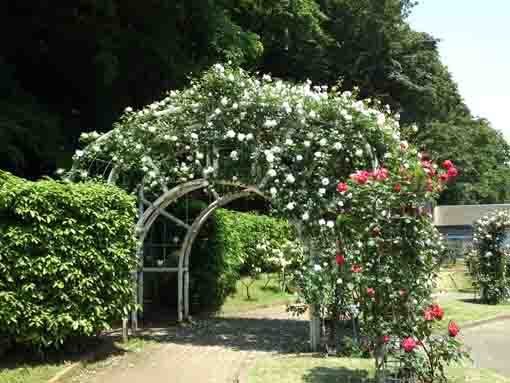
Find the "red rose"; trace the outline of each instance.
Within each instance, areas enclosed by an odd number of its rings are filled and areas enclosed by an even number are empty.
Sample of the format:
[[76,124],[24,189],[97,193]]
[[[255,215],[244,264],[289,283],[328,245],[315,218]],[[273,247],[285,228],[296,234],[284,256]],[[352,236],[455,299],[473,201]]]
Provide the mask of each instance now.
[[431,309],[433,314],[436,319],[442,320],[444,316],[444,310],[438,305],[440,304],[433,304],[430,309]]
[[430,321],[434,320],[435,316],[432,310],[431,309],[427,309],[424,314],[424,317],[426,321]]
[[360,273],[362,271],[362,267],[359,265],[356,264],[351,267],[351,271],[355,273]]
[[386,335],[384,335],[383,338],[383,343],[385,344],[389,343],[390,339],[391,339],[390,336]]
[[401,186],[400,184],[396,184],[394,187],[394,191],[399,192],[401,191]]
[[367,288],[366,291],[368,296],[372,298],[373,297],[375,296],[375,289],[371,288]]
[[451,321],[448,326],[449,335],[452,337],[456,337],[459,332],[460,332],[460,328],[459,327],[455,322]]
[[449,177],[456,177],[458,174],[458,172],[456,168],[454,167],[450,167],[447,172]]
[[337,190],[341,193],[343,193],[347,191],[348,189],[348,187],[346,183],[344,183],[340,182],[337,187]]
[[369,172],[365,171],[357,171],[357,172],[350,175],[350,178],[359,184],[364,184],[368,181],[370,174]]
[[444,173],[439,176],[441,177],[439,177],[442,182],[447,182],[449,178],[448,174],[446,173]]
[[453,162],[450,160],[445,160],[442,165],[443,168],[446,169],[451,169],[449,168],[453,167]]
[[410,337],[407,338],[403,340],[402,346],[406,352],[411,352],[416,346],[416,342]]
[[336,261],[337,265],[341,266],[344,265],[345,261],[345,257],[342,254],[338,253],[337,253],[336,257]]

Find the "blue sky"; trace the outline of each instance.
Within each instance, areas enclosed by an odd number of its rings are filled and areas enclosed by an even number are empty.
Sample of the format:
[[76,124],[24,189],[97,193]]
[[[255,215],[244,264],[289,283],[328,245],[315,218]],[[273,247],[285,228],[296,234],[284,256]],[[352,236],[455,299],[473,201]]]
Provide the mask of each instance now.
[[420,0],[420,4],[414,8],[409,20],[414,29],[430,33],[435,37],[441,39],[440,52],[443,61],[448,67],[459,87],[461,94],[474,115],[487,118],[494,128],[501,130],[510,140],[510,0]]

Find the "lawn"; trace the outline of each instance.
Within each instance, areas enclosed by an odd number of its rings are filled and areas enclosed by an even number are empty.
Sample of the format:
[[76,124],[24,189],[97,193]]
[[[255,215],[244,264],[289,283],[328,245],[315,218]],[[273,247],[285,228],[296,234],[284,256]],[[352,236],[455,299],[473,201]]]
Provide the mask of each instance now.
[[[248,383],[264,383],[268,382],[281,383],[325,383],[350,382],[355,383],[362,382],[364,378],[373,377],[373,361],[369,359],[341,358],[323,358],[307,354],[293,357],[273,358],[260,359],[248,373]],[[466,382],[477,383],[510,383],[510,380],[486,369],[476,369],[468,366],[453,367],[448,371],[452,383],[462,383]]]
[[446,328],[449,320],[453,320],[461,326],[461,327],[466,324],[478,321],[494,319],[494,318],[506,315],[510,315],[510,304],[488,305],[479,303],[472,299],[456,299],[445,297],[437,299],[445,311],[445,319],[441,323],[441,328]]
[[452,265],[446,268],[443,268],[439,274],[436,291],[439,292],[452,292],[456,291],[461,292],[473,292],[472,281],[470,276],[467,271],[466,267],[463,261],[459,261],[454,265]]
[[249,278],[243,278],[243,281],[238,281],[237,285],[236,292],[233,296],[228,297],[221,310],[222,314],[233,314],[233,313],[250,311],[254,309],[275,305],[288,303],[293,301],[294,295],[289,293],[283,292],[278,288],[278,283],[276,275],[270,275],[270,281],[266,287],[267,275],[264,274],[251,285],[250,290],[251,299],[247,299],[246,289],[242,282],[248,282]]
[[0,383],[45,383],[68,366],[81,359],[86,355],[93,351],[97,359],[88,363],[84,363],[78,370],[89,369],[89,365],[93,367],[103,365],[118,357],[139,351],[146,346],[148,342],[139,338],[132,337],[126,344],[108,339],[102,342],[89,346],[84,352],[66,352],[64,351],[51,353],[46,356],[46,360],[36,357],[32,354],[22,353],[12,353],[5,357],[0,362]]

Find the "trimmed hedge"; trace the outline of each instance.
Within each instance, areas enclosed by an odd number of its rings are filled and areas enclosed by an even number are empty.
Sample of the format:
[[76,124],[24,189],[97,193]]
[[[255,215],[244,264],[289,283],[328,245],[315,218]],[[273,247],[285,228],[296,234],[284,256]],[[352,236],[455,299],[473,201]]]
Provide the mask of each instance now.
[[287,221],[253,213],[243,213],[218,208],[201,231],[201,237],[195,242],[190,259],[191,266],[190,275],[191,299],[195,310],[218,310],[224,302],[227,296],[235,292],[236,284],[242,273],[244,264],[255,261],[258,257],[256,248],[262,239],[266,239],[276,247],[280,247],[287,239],[294,239],[294,231]]
[[5,335],[16,342],[40,349],[59,346],[71,337],[89,336],[109,327],[110,322],[121,318],[127,310],[132,309],[132,286],[131,271],[136,267],[134,225],[137,212],[134,198],[114,186],[94,183],[84,183],[74,184],[47,180],[32,182],[17,178],[4,172],[0,172],[0,334]]

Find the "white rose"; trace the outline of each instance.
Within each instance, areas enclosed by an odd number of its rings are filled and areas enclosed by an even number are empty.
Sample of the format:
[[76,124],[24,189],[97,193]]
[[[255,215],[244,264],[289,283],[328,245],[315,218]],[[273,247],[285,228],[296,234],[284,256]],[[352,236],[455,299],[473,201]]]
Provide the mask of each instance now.
[[291,184],[295,182],[295,178],[292,174],[288,174],[286,177],[286,181]]
[[236,133],[232,130],[228,130],[226,134],[227,138],[234,138],[236,135]]

